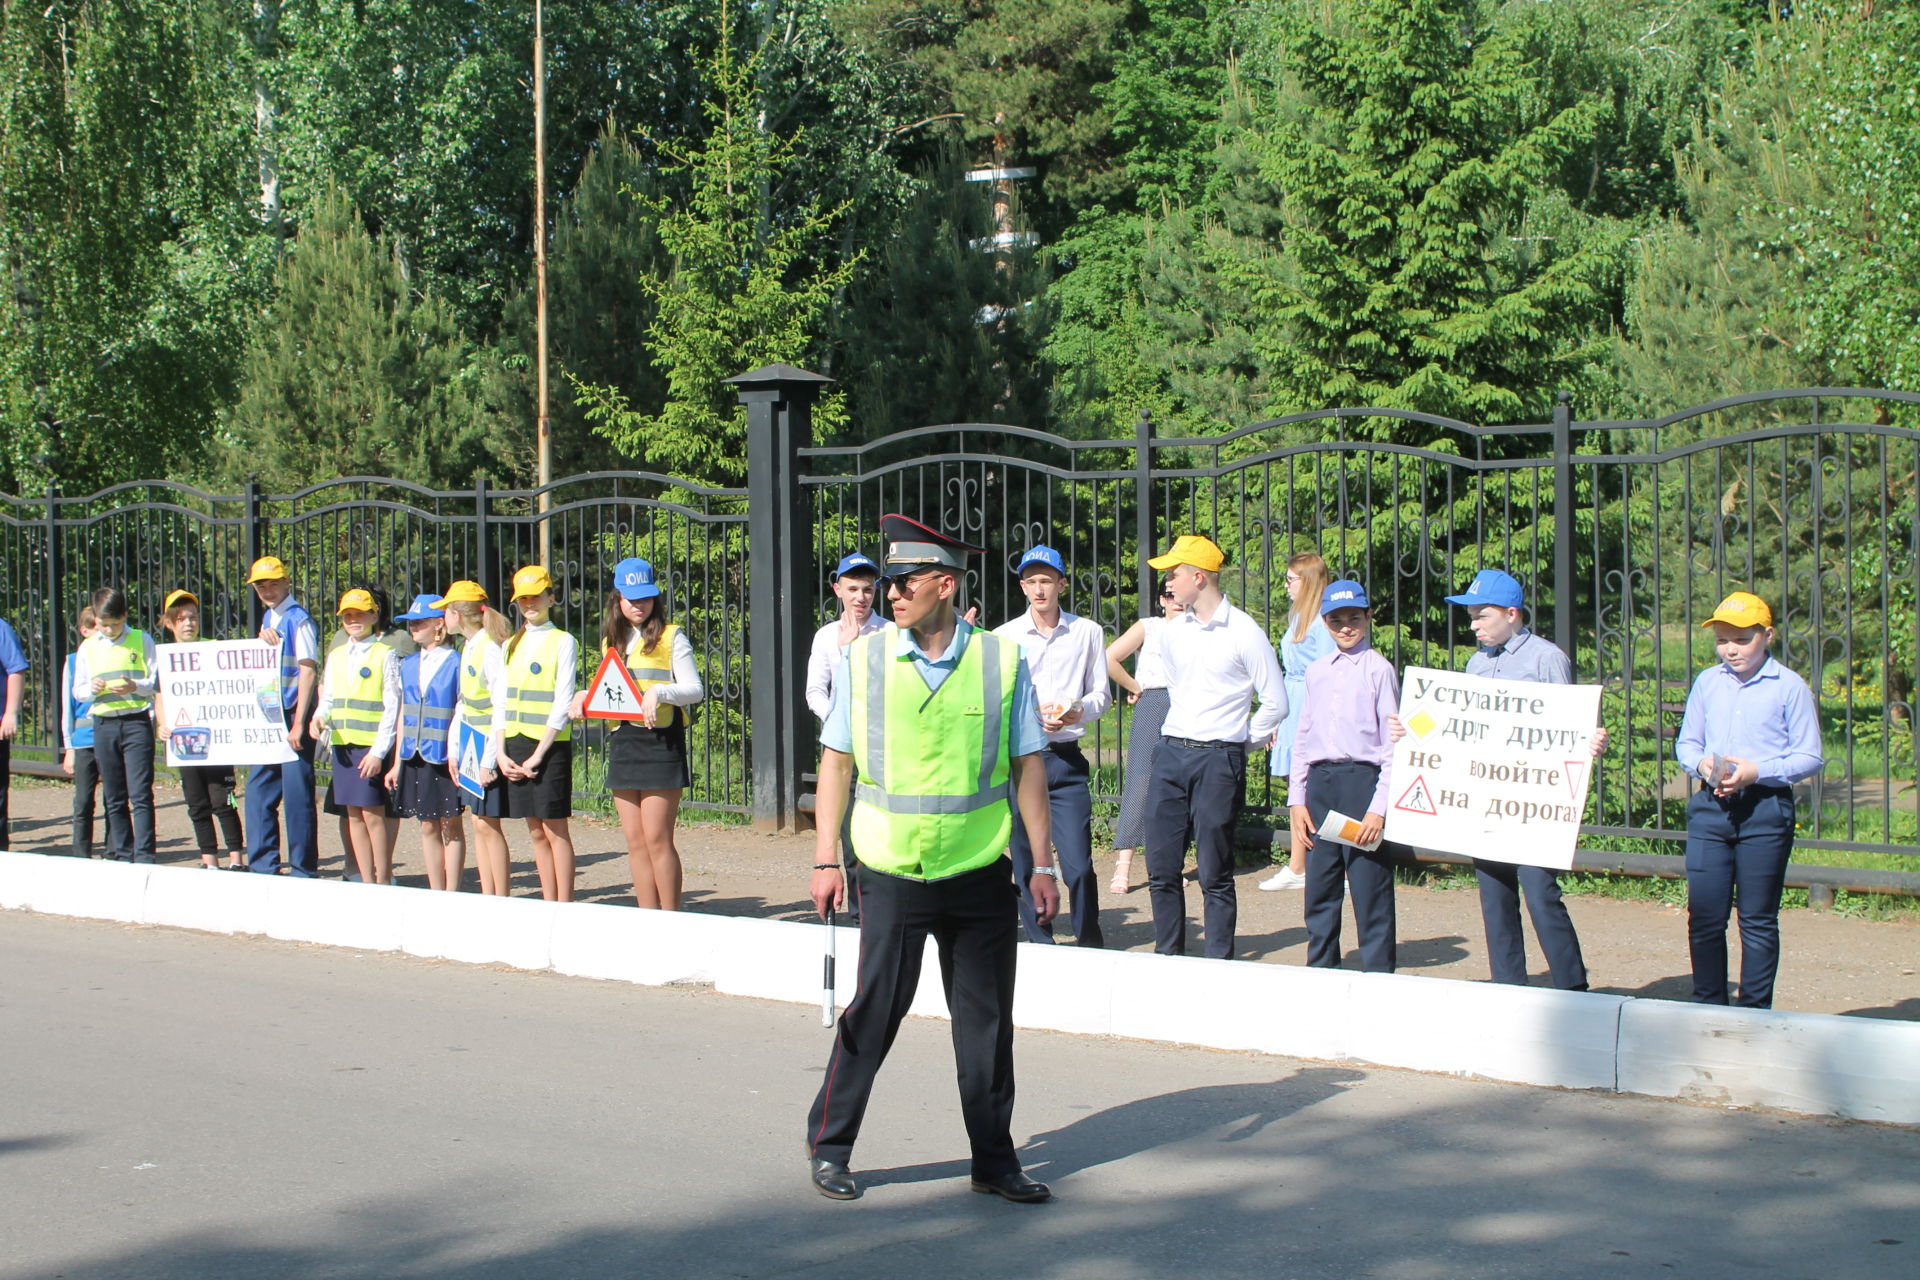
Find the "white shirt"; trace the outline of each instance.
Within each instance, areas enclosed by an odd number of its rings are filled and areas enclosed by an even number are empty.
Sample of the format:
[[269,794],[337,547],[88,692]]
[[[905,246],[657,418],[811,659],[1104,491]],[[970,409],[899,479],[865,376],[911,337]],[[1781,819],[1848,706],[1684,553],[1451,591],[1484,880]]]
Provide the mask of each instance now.
[[[696,665],[690,640],[684,628],[676,628],[671,643],[670,665],[673,675],[672,682],[656,686],[658,702],[687,708],[704,700],[704,686]],[[642,651],[642,635],[636,627],[627,645],[625,660],[630,667]]]
[[1044,716],[1046,708],[1081,703],[1081,719],[1046,735],[1050,743],[1064,743],[1078,741],[1111,704],[1111,688],[1105,665],[1105,635],[1099,625],[1088,619],[1061,610],[1058,623],[1049,635],[1042,632],[1031,609],[996,628],[994,634],[1019,643],[1026,659],[1034,690]]
[[[1285,716],[1287,702],[1280,665],[1272,643],[1258,624],[1223,597],[1211,620],[1202,622],[1192,609],[1167,623],[1162,634],[1162,654],[1167,673],[1171,701],[1162,734],[1169,737],[1266,745]],[[1259,709],[1250,713],[1250,700],[1257,696]]]
[[1142,690],[1165,687],[1168,683],[1163,649],[1167,619],[1163,617],[1143,618],[1143,638],[1135,661],[1134,678]]
[[[386,651],[382,687],[382,714],[369,751],[375,758],[386,759],[392,748],[397,728],[401,703],[401,684],[398,656],[389,647]],[[372,634],[361,640],[350,639],[335,652],[345,654],[345,661],[351,662],[366,659],[372,647],[380,638]],[[323,671],[315,714],[331,723],[330,715],[333,693]]]
[[[806,673],[805,700],[816,717],[824,721],[832,705],[833,677],[841,656],[848,647],[839,643],[838,636],[841,622],[837,619],[818,629],[813,639]],[[875,612],[871,613],[856,635],[865,635],[882,629],[887,623]]]

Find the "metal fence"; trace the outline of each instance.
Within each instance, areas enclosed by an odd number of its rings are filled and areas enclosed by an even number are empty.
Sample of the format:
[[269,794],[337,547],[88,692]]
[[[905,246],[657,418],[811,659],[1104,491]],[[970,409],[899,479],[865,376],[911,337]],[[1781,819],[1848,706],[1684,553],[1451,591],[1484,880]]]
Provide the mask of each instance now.
[[[518,563],[548,562],[561,588],[558,623],[593,642],[613,561],[637,552],[661,568],[673,616],[689,627],[710,697],[694,729],[694,784],[686,802],[790,828],[806,810],[816,739],[800,690],[811,631],[832,616],[827,571],[849,549],[876,550],[878,515],[902,510],[989,548],[962,587],[989,626],[1025,609],[1013,571],[1026,545],[1047,541],[1068,560],[1067,606],[1116,634],[1144,612],[1156,579],[1144,561],[1182,532],[1206,533],[1228,551],[1227,591],[1277,639],[1287,624],[1282,578],[1290,554],[1318,550],[1338,573],[1364,581],[1377,603],[1376,644],[1396,665],[1460,666],[1472,649],[1463,616],[1443,603],[1482,567],[1506,568],[1527,584],[1538,628],[1572,654],[1578,678],[1599,683],[1613,744],[1596,773],[1587,844],[1665,852],[1682,834],[1685,787],[1671,749],[1688,683],[1713,660],[1710,635],[1696,625],[1730,589],[1753,589],[1773,602],[1781,632],[1775,652],[1819,693],[1830,760],[1805,797],[1803,846],[1915,854],[1913,750],[1920,395],[1855,389],[1790,390],[1737,397],[1652,420],[1575,422],[1563,396],[1550,423],[1489,428],[1401,410],[1342,409],[1277,418],[1214,437],[1161,438],[1143,416],[1131,437],[1084,441],[993,423],[930,426],[857,446],[815,447],[810,406],[825,380],[783,365],[732,379],[749,416],[746,488],[711,490],[640,472],[574,477],[539,491],[436,492],[365,477],[326,482],[296,494],[216,496],[172,484],[130,484],[85,498],[0,499],[0,544],[12,569],[0,600],[30,653],[29,714],[16,758],[49,760],[58,721],[49,675],[71,643],[70,616],[95,584],[121,584],[147,619],[174,585],[201,593],[210,635],[246,634],[254,623],[245,565],[264,552],[287,558],[304,601],[317,609],[362,579],[406,596],[470,576],[497,593]],[[1125,704],[1093,727],[1096,796],[1111,802],[1124,779]],[[1257,771],[1247,797],[1256,815],[1282,798]]]

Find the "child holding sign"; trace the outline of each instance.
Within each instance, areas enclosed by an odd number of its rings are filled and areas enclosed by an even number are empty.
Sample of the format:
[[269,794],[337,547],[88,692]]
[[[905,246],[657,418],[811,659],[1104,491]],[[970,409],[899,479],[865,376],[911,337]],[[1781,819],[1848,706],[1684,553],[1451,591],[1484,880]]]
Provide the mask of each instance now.
[[384,782],[401,814],[418,818],[429,889],[458,891],[465,862],[465,837],[458,789],[446,770],[460,675],[459,656],[446,642],[445,614],[431,593],[416,596],[409,610],[394,619],[405,624],[417,651],[399,660],[401,707],[396,747]]
[[[502,647],[512,630],[504,616],[489,607],[487,591],[471,580],[455,581],[433,607],[444,609],[449,630],[462,638],[457,726],[469,726],[485,739],[479,762],[480,795],[461,792],[462,805],[475,816],[475,859],[484,895],[508,896],[511,892],[509,847],[501,823],[507,812],[506,781],[498,766],[506,719],[506,677]],[[457,781],[460,766],[450,751],[448,777]]]
[[[667,621],[663,598],[652,567],[645,559],[629,558],[615,566],[613,588],[607,595],[601,634],[604,653],[618,653],[641,696],[641,721],[620,720],[607,742],[607,782],[625,839],[636,906],[678,911],[681,899],[682,867],[673,834],[683,790],[691,782],[686,740],[687,710],[705,697],[689,638],[681,628]],[[583,716],[587,694],[575,698],[572,715]]]
[[[1310,967],[1339,967],[1341,918],[1346,886],[1351,884],[1362,969],[1371,972],[1393,972],[1397,962],[1394,884],[1391,860],[1379,844],[1384,830],[1391,757],[1388,722],[1397,710],[1398,681],[1390,663],[1370,646],[1371,603],[1359,582],[1341,579],[1327,585],[1319,608],[1337,648],[1306,668],[1306,702],[1297,728],[1289,787],[1293,855],[1307,858],[1305,919]],[[1356,827],[1348,841],[1316,837],[1331,810],[1346,815]]]
[[1778,912],[1796,817],[1792,783],[1821,771],[1823,759],[1816,704],[1806,683],[1768,654],[1774,633],[1769,605],[1753,593],[1733,592],[1702,625],[1713,629],[1719,663],[1702,672],[1690,687],[1675,757],[1700,783],[1689,802],[1686,855],[1690,949],[1695,1002],[1728,1004],[1729,989],[1725,934],[1736,896],[1743,947],[1739,1005],[1770,1009],[1779,956]]
[[[232,765],[181,765],[177,770],[203,868],[218,869],[219,861],[215,827],[226,848],[229,870],[247,869],[240,811],[234,806],[235,774]],[[167,595],[163,607],[162,623],[175,644],[197,643],[205,639],[200,633],[201,612],[198,597],[189,591],[180,588]],[[163,735],[168,731],[168,721],[160,699],[156,696],[156,709]]]

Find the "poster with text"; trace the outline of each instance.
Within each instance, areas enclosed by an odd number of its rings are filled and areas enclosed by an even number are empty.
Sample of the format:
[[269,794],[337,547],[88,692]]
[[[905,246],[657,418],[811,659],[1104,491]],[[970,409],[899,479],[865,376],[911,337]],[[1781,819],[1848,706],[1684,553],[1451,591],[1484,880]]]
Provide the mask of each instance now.
[[157,681],[167,764],[173,767],[207,765],[240,766],[286,763],[296,758],[289,745],[279,689],[280,652],[277,646],[256,640],[157,645]]
[[1592,770],[1592,748],[1601,691],[1598,685],[1565,685],[1499,680],[1412,666],[1404,670],[1399,715],[1406,732],[1394,749],[1385,833],[1388,840],[1433,850],[1563,870],[1572,865]]

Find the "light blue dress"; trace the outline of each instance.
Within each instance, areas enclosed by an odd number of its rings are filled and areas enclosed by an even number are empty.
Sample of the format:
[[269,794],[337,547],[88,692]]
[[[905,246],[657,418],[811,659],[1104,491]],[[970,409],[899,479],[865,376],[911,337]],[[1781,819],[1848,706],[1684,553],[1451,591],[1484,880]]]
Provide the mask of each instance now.
[[1316,615],[1309,625],[1305,639],[1296,641],[1291,616],[1279,648],[1288,710],[1278,730],[1278,739],[1270,754],[1270,775],[1285,779],[1290,773],[1294,742],[1302,709],[1306,700],[1305,677],[1307,668],[1311,663],[1335,650],[1336,644],[1322,618]]

